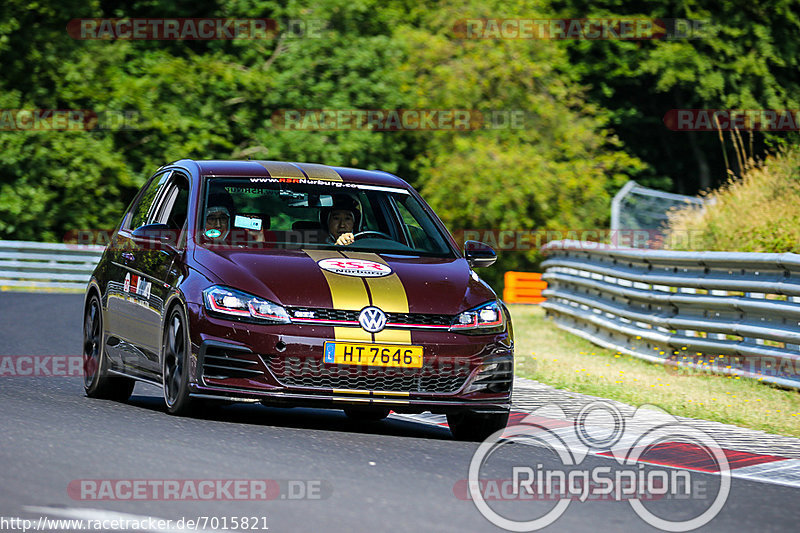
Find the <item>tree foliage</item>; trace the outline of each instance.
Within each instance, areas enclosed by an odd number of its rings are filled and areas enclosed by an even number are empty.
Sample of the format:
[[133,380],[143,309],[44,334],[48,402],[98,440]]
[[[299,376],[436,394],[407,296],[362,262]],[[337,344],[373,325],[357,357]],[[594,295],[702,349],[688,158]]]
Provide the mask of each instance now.
[[[645,184],[665,187],[664,175],[671,178],[678,192],[689,194],[723,183],[727,178],[724,149],[737,175],[743,171],[736,166],[731,140],[727,138],[723,147],[716,133],[673,132],[663,126],[662,117],[671,109],[798,109],[800,105],[800,44],[795,37],[800,31],[800,4],[795,0],[780,0],[764,3],[741,0],[728,0],[711,4],[694,0],[670,0],[648,3],[644,12],[642,3],[629,0],[553,0],[552,5],[559,17],[596,17],[623,16],[670,20],[681,19],[701,22],[696,31],[675,31],[676,38],[636,41],[614,40],[564,41],[581,82],[590,87],[589,98],[606,110],[611,118],[610,123],[631,153],[651,164]],[[752,138],[754,156],[763,155],[765,146],[798,141],[797,136],[757,133]]]
[[[661,119],[671,108],[798,108],[798,1],[780,0],[769,5],[730,0],[712,6],[692,0],[660,0],[645,7],[627,0],[512,0],[443,0],[422,5],[410,1],[344,0],[138,0],[124,7],[102,0],[7,0],[0,8],[0,109],[88,109],[100,113],[130,113],[129,127],[80,131],[0,131],[0,239],[60,240],[68,230],[112,227],[140,185],[159,165],[181,158],[254,158],[303,161],[381,169],[397,173],[419,188],[451,229],[514,230],[606,228],[611,197],[626,180],[634,178],[651,185],[690,193],[725,178],[721,146],[715,133],[671,133]],[[612,15],[711,20],[710,32],[698,39],[642,41],[549,41],[525,39],[465,39],[455,31],[457,21],[467,18],[541,18],[606,16]],[[65,31],[69,20],[92,17],[231,17],[324,22],[324,31],[313,36],[282,31],[275,39],[195,41],[75,40]],[[274,112],[285,109],[417,109],[524,112],[524,126],[438,131],[290,130],[273,121]],[[503,253],[492,280],[505,268],[533,268],[539,258],[535,249]],[[756,136],[753,150],[757,154],[778,137]]]

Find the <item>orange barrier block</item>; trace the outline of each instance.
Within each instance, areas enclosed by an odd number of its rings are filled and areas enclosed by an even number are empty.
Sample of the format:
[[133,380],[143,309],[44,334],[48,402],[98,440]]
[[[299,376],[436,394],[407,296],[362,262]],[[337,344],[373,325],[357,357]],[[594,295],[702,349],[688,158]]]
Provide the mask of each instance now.
[[532,273],[508,271],[504,275],[505,286],[503,294],[504,301],[508,303],[515,303],[538,304],[546,300],[542,295],[542,290],[546,289],[547,285],[546,281],[541,280],[541,273]]

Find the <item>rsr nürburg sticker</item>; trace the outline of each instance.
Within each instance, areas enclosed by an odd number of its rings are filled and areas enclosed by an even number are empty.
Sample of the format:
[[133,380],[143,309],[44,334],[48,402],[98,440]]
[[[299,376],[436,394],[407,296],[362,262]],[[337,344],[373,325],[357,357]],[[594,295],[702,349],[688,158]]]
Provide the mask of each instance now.
[[318,261],[319,267],[330,272],[343,275],[361,277],[380,277],[389,275],[393,272],[390,266],[376,262],[367,260],[355,259],[335,259],[331,258]]

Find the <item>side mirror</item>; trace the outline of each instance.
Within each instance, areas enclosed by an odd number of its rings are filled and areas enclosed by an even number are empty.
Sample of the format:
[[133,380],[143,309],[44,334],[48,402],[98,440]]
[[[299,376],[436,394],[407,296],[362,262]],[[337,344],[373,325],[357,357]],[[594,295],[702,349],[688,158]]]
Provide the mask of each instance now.
[[495,251],[487,244],[480,242],[471,240],[467,240],[464,245],[464,255],[471,268],[489,267],[495,263],[497,257]]
[[132,232],[132,236],[135,242],[142,244],[146,244],[160,246],[165,244],[173,246],[177,245],[179,231],[171,228],[165,224],[147,224],[136,229]]

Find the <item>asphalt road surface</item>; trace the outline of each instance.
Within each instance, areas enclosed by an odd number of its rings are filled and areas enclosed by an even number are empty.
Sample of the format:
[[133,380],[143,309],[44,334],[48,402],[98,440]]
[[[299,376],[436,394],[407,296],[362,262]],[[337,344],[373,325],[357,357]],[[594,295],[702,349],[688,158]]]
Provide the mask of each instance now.
[[[400,420],[361,424],[347,419],[341,411],[266,408],[254,403],[220,407],[195,418],[178,418],[165,414],[158,388],[138,383],[132,399],[124,404],[85,398],[81,377],[16,377],[0,377],[0,518],[20,517],[38,521],[40,516],[86,518],[130,515],[168,519],[216,517],[217,522],[206,521],[206,529],[224,529],[222,520],[240,517],[258,517],[257,522],[237,529],[280,531],[387,531],[462,532],[500,530],[481,515],[472,502],[458,497],[453,488],[464,479],[477,444],[452,441],[448,429]],[[0,293],[0,355],[80,355],[82,295],[5,293]],[[90,500],[100,492],[79,493],[80,480],[277,480],[281,491],[268,501],[199,501]],[[733,478],[728,501],[704,531],[796,531],[800,512],[797,489]],[[548,530],[581,531],[657,531],[634,512],[627,501],[574,501]],[[668,520],[687,519],[707,509],[720,477],[692,472],[692,480],[706,487],[708,494],[685,499],[665,498],[647,504],[654,513]],[[554,469],[558,464],[552,452],[537,447],[515,445],[503,447],[490,462],[486,476],[508,477],[512,466],[541,464]],[[493,503],[497,510],[520,519],[541,516],[554,502],[516,502]],[[612,465],[612,461],[590,455],[580,464],[583,469]],[[6,522],[0,530],[21,530]]]

